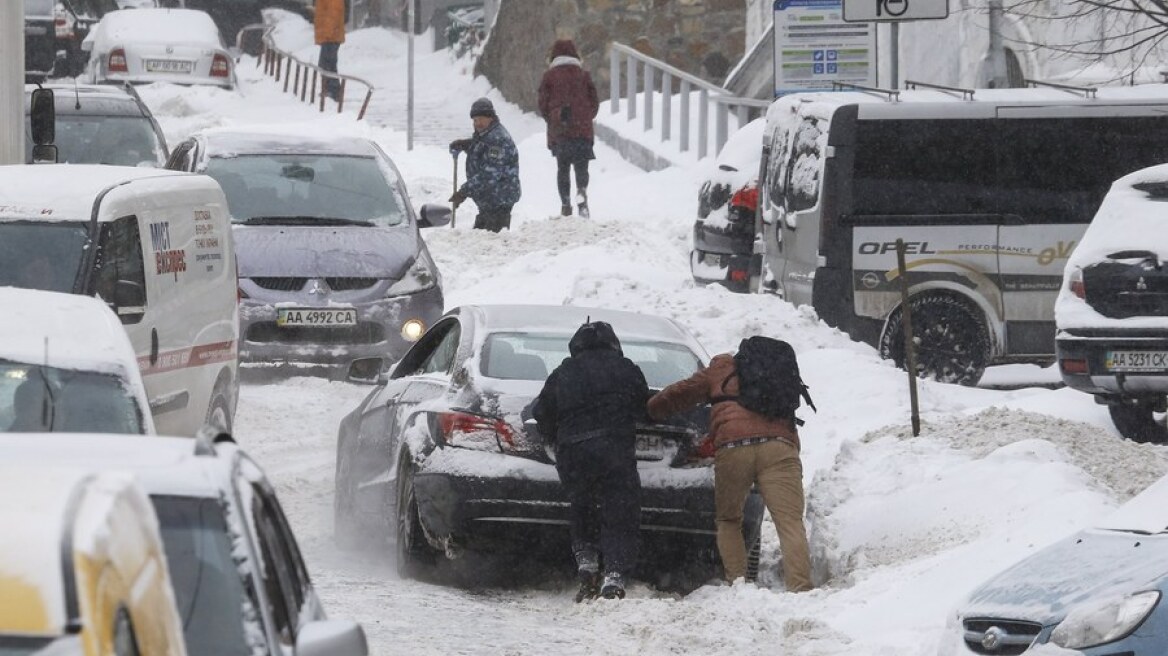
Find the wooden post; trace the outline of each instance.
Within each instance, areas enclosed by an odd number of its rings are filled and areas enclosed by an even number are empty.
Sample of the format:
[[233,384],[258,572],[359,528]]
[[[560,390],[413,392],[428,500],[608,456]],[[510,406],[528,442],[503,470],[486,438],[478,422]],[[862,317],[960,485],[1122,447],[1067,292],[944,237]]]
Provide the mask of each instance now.
[[904,334],[905,361],[909,380],[912,435],[917,437],[920,432],[920,426],[915,347],[911,318],[911,308],[909,302],[909,287],[906,274],[906,244],[902,238],[897,238],[897,263],[901,294],[902,327]]

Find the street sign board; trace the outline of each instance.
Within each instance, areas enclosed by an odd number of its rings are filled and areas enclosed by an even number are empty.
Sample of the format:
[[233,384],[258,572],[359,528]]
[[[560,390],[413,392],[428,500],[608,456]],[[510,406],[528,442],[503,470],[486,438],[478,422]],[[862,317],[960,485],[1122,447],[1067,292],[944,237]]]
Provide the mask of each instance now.
[[796,92],[831,91],[833,81],[874,87],[876,79],[876,32],[874,24],[844,23],[842,0],[776,0],[773,4],[775,32],[774,37],[774,83],[775,97]]
[[889,22],[934,19],[944,19],[948,17],[948,0],[843,0],[843,20],[847,22]]

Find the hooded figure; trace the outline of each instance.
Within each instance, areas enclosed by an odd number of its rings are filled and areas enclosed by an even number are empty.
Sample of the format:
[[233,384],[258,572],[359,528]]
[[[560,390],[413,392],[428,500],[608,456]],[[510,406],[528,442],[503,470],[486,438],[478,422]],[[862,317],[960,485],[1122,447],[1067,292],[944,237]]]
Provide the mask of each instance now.
[[[570,502],[572,546],[581,586],[576,598],[578,602],[601,594],[607,598],[624,598],[626,578],[636,562],[640,516],[640,482],[635,454],[636,422],[645,420],[649,389],[641,369],[623,355],[618,338],[609,323],[593,322],[582,325],[568,343],[570,355],[551,373],[531,409],[544,438],[554,444],[557,470]],[[600,579],[601,565],[604,573],[603,584]]]
[[589,73],[585,70],[573,41],[565,39],[556,41],[552,48],[549,67],[542,77],[538,95],[538,107],[547,124],[547,144],[558,164],[557,183],[562,203],[562,216],[571,215],[571,170],[575,169],[578,211],[582,217],[588,217],[587,190],[589,180],[588,161],[595,158],[593,149],[594,141],[593,120],[598,112],[599,102],[596,88]]

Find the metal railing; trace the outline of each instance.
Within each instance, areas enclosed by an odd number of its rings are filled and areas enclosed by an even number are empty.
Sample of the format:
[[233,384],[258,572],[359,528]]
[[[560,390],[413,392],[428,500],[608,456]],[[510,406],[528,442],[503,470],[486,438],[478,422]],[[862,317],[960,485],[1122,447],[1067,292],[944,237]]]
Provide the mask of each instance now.
[[[719,152],[729,138],[730,116],[736,117],[737,127],[741,127],[766,111],[771,101],[734,96],[724,89],[620,43],[612,42],[610,50],[610,112],[618,115],[623,107],[630,121],[638,117],[638,93],[642,96],[640,100],[644,131],[657,133],[663,143],[673,141],[673,104],[675,97],[679,105],[677,143],[681,152],[690,152],[693,126],[694,95],[696,91],[697,158],[701,159]],[[714,149],[710,154],[710,111],[713,107]],[[660,105],[661,121],[655,122],[655,110]]]
[[[336,98],[338,115],[344,111],[347,83],[351,81],[365,86],[365,95],[357,115],[357,120],[363,120],[376,87],[360,77],[326,71],[318,66],[301,60],[276,46],[271,36],[272,28],[261,26],[249,26],[241,30],[238,40],[242,41],[243,32],[252,29],[263,29],[263,49],[256,66],[263,66],[266,74],[273,77],[276,82],[283,81],[283,91],[290,91],[303,102],[314,102],[319,104],[319,111],[324,112],[326,104],[325,79],[339,79],[340,88]],[[318,92],[318,77],[320,83]]]

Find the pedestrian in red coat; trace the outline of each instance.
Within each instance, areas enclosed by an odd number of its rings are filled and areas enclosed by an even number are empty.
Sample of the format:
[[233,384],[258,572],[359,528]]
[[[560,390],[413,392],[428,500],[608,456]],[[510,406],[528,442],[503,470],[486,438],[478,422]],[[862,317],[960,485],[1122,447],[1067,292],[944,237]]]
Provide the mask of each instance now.
[[558,164],[557,181],[562,204],[561,215],[568,216],[572,215],[571,196],[571,170],[575,170],[577,194],[576,201],[580,217],[588,218],[587,189],[589,180],[588,161],[596,158],[593,151],[594,137],[593,122],[599,107],[597,91],[589,73],[584,69],[574,42],[568,38],[555,41],[552,48],[548,70],[543,75],[539,89],[539,109],[547,124],[547,144]]

